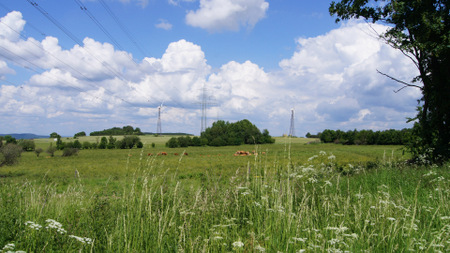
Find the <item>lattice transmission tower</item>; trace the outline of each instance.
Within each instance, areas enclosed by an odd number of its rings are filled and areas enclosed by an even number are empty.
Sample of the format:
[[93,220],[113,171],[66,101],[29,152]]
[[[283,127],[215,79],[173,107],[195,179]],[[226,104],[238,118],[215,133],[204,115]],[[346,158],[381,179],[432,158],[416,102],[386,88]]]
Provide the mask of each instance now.
[[200,134],[206,130],[207,126],[207,112],[208,106],[213,105],[217,105],[217,103],[213,102],[211,102],[212,96],[209,95],[207,90],[205,86],[204,85],[202,89],[201,108],[202,112],[201,121],[201,129]]
[[162,102],[160,106],[158,106],[158,116],[157,125],[157,129],[156,133],[159,135],[163,134],[162,133],[161,118],[161,110],[163,106],[163,104]]
[[294,121],[295,111],[293,107],[291,110],[290,128],[289,133],[289,135],[287,136],[294,137],[295,135],[295,130]]

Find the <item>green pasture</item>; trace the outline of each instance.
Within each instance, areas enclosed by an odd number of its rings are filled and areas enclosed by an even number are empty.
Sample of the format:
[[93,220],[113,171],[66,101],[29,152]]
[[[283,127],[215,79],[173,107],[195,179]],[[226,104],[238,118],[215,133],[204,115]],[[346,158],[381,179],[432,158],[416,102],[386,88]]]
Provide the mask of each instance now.
[[[317,143],[310,139],[298,138],[277,138],[275,144],[226,147],[193,147],[170,149],[163,144],[171,137],[143,136],[144,148],[127,150],[81,150],[77,156],[62,157],[59,150],[53,158],[44,153],[38,158],[34,152],[23,153],[18,164],[0,168],[0,252],[16,251],[39,252],[346,252],[448,252],[450,248],[450,164],[423,166],[408,165],[405,161],[410,157],[398,146],[348,146]],[[45,149],[53,140],[36,140],[36,145]],[[255,152],[250,156],[234,156],[237,150]],[[97,137],[82,137],[80,141],[97,142]],[[168,156],[157,156],[161,152],[166,152]]]
[[[43,151],[38,158],[34,152],[24,152],[18,164],[0,169],[0,174],[5,180],[36,179],[42,179],[44,174],[47,179],[67,183],[75,180],[75,173],[84,180],[95,182],[102,182],[108,180],[112,182],[121,181],[131,175],[136,168],[151,165],[153,174],[160,174],[165,173],[169,175],[176,174],[179,180],[196,183],[205,179],[206,174],[217,176],[227,180],[238,169],[244,169],[255,167],[255,163],[263,164],[271,170],[284,168],[289,164],[298,165],[306,163],[311,159],[325,163],[333,162],[341,166],[354,165],[364,165],[371,162],[389,162],[406,160],[408,157],[400,146],[349,146],[330,144],[316,144],[317,139],[295,138],[276,138],[276,144],[231,146],[223,147],[202,147],[168,148],[164,145],[170,137],[141,136],[141,139],[145,144],[143,149],[98,149],[80,150],[78,155],[70,157],[62,157],[62,151],[57,151],[53,158]],[[55,140],[52,139],[35,139],[36,146],[45,149]],[[80,137],[79,141],[97,142],[102,137]],[[249,151],[251,156],[235,156],[236,151]],[[64,142],[75,141],[71,138],[63,138]],[[168,156],[157,156],[162,152],[166,152]],[[321,151],[328,155],[318,156]],[[335,156],[333,160],[327,159],[331,156]],[[156,147],[151,147],[153,142]]]

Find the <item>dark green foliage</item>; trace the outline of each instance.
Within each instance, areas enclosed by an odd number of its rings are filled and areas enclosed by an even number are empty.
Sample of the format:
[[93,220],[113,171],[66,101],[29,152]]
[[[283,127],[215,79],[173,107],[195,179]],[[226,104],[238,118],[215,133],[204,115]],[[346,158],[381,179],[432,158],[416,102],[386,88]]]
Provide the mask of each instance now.
[[92,148],[92,144],[89,142],[88,141],[84,141],[82,144],[82,149],[88,149]]
[[33,151],[35,152],[37,157],[41,156],[40,155],[41,152],[42,154],[43,150],[42,148],[37,148]]
[[140,149],[141,148],[143,148],[144,144],[140,141],[136,144],[136,147]]
[[103,136],[108,135],[112,136],[123,135],[143,135],[143,134],[139,128],[134,129],[132,126],[125,126],[121,128],[117,127],[114,127],[110,129],[106,129],[102,131],[95,131],[90,133],[90,136]]
[[79,149],[75,148],[64,148],[63,151],[63,155],[61,156],[66,157],[67,157],[75,155],[77,155],[79,151]]
[[131,149],[136,146],[137,147],[140,141],[140,138],[137,136],[125,136],[122,140],[118,141],[115,142],[115,147],[119,149]]
[[405,145],[409,143],[411,137],[412,131],[411,129],[407,129],[397,130],[392,129],[383,131],[361,130],[361,131],[354,130],[350,130],[346,132],[339,130],[331,130],[327,129],[317,135],[323,143],[333,143],[351,145]]
[[422,94],[417,111],[417,116],[410,121],[415,121],[412,138],[407,146],[417,161],[425,157],[430,162],[443,162],[450,159],[450,40],[449,32],[450,28],[450,1],[434,0],[398,0],[394,1],[368,0],[342,0],[337,2],[332,2],[329,10],[332,15],[337,15],[336,21],[360,18],[374,22],[381,22],[390,26],[386,33],[380,36],[387,44],[400,51],[411,59],[419,71],[419,75],[413,79],[412,83],[400,82],[403,86],[399,91],[404,88],[411,87],[419,88]]
[[82,147],[82,145],[80,141],[76,140],[73,142],[73,148],[77,149],[81,149]]
[[6,144],[10,144],[9,143],[13,144],[17,144],[17,142],[16,138],[15,138],[10,135],[6,135],[5,137],[4,135],[4,139],[6,142]]
[[108,140],[107,148],[110,149],[114,149],[116,144],[117,139],[111,136],[110,136]]
[[214,146],[239,145],[244,144],[255,144],[274,143],[275,141],[269,134],[268,130],[264,130],[262,134],[259,129],[248,120],[242,120],[237,122],[233,123],[222,121],[218,121],[213,123],[212,127],[208,128],[201,134],[201,138],[207,140],[207,145]]
[[50,134],[50,138],[57,138],[59,135],[55,132],[54,132]]
[[166,146],[170,148],[175,148],[179,147],[178,140],[176,137],[173,137],[169,139],[167,143],[166,141]]
[[19,158],[20,157],[22,152],[22,148],[19,145],[11,143],[8,143],[0,149],[0,167],[6,165],[12,165],[17,163]]
[[46,152],[52,157],[54,157],[54,153],[56,152],[57,148],[53,147],[52,142],[48,148],[47,148]]
[[86,136],[86,134],[83,130],[82,132],[76,133],[74,136],[74,138]]
[[243,120],[235,123],[231,123],[223,121],[214,122],[211,128],[207,128],[202,134],[201,137],[195,137],[191,138],[190,136],[172,137],[165,145],[170,148],[194,146],[203,146],[207,145],[212,146],[222,146],[248,144],[267,144],[273,143],[276,141],[271,137],[266,129],[261,133],[259,129],[248,120]]
[[32,140],[24,139],[22,139],[18,141],[19,146],[21,146],[24,151],[31,151],[35,150],[35,142]]
[[108,142],[107,138],[106,137],[102,137],[98,146],[98,149],[106,149]]

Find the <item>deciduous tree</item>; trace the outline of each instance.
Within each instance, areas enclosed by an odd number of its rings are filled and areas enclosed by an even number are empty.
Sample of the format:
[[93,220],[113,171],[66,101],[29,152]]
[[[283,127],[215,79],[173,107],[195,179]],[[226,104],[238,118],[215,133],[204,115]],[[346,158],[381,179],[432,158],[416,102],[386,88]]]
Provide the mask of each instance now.
[[337,22],[354,18],[361,18],[371,22],[382,22],[390,26],[385,33],[380,35],[392,47],[399,50],[414,63],[419,71],[419,75],[409,82],[381,73],[403,85],[398,91],[409,87],[420,88],[422,95],[417,111],[417,116],[410,120],[416,120],[414,127],[414,138],[409,147],[416,158],[428,153],[430,162],[441,162],[450,159],[450,30],[449,0],[343,0],[332,2],[329,9],[330,14],[337,16]]

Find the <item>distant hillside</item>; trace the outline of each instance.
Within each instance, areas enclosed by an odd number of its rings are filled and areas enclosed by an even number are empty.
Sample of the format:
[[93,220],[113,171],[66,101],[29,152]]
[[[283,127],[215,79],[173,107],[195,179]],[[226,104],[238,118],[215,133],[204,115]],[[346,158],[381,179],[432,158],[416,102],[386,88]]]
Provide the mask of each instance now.
[[49,138],[49,136],[47,136],[37,135],[29,133],[14,133],[12,134],[0,134],[0,136],[4,136],[9,135],[17,139],[36,139],[45,138]]

